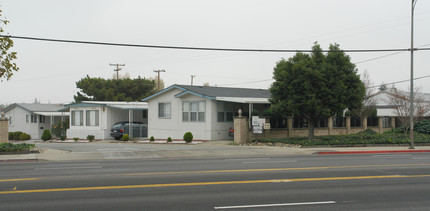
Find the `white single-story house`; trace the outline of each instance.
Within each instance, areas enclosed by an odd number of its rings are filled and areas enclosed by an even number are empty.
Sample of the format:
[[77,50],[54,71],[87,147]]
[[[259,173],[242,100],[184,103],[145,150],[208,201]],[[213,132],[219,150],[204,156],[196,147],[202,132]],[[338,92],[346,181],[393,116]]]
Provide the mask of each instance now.
[[233,117],[237,115],[238,110],[241,109],[244,116],[248,116],[253,109],[259,110],[261,112],[270,106],[269,100],[270,94],[269,90],[259,89],[235,88],[180,85],[173,85],[142,100],[148,103],[148,136],[154,136],[155,139],[165,139],[169,137],[173,139],[182,139],[185,132],[192,132],[195,140],[218,140],[233,139],[228,134],[229,129],[233,127]]
[[40,139],[43,133],[44,129],[51,130],[51,125],[62,121],[69,117],[69,112],[59,112],[59,110],[64,108],[64,106],[59,104],[43,104],[35,103],[31,104],[25,103],[15,103],[10,105],[3,110],[8,118],[9,120],[9,132],[15,132],[20,131],[29,134],[31,137],[31,139]]
[[88,135],[94,135],[96,139],[114,139],[110,136],[111,128],[116,122],[125,121],[133,122],[134,121],[142,122],[146,124],[148,123],[147,112],[148,108],[148,104],[143,102],[121,102],[99,101],[83,101],[85,102],[65,105],[65,109],[70,112],[70,127],[67,131],[67,137],[72,138],[76,137],[82,139],[86,139]]

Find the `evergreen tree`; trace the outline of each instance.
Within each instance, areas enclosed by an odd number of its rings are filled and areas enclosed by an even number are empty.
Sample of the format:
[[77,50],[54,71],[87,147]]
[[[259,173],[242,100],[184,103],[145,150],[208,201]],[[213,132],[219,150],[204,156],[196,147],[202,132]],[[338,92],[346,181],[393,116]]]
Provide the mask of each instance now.
[[270,101],[273,107],[273,111],[285,115],[296,115],[304,118],[308,121],[309,135],[310,140],[314,138],[314,127],[316,122],[320,119],[329,117],[341,112],[347,108],[351,110],[361,107],[365,92],[365,88],[363,82],[361,81],[354,64],[350,62],[350,57],[341,51],[338,44],[330,45],[328,54],[324,54],[319,44],[315,43],[311,54],[297,53],[291,58],[287,60],[283,59],[279,61],[274,69],[274,76],[275,82],[271,85],[270,90],[272,95]]

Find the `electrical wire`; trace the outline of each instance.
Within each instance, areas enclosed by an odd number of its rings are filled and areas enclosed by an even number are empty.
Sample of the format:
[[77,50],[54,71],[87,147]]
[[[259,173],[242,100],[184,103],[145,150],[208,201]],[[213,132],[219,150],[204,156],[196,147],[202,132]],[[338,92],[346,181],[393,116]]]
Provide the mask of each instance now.
[[[101,45],[110,46],[133,47],[150,48],[167,49],[188,50],[211,51],[219,51],[242,52],[268,52],[283,53],[288,52],[292,53],[301,52],[314,52],[311,50],[277,49],[250,49],[228,48],[220,48],[198,47],[172,46],[154,45],[133,44],[119,43],[102,42],[86,41],[70,40],[58,39],[42,38],[32,37],[16,36],[8,35],[0,35],[0,37],[4,37],[16,39],[20,39],[42,41],[54,42],[71,43],[80,44]],[[342,50],[336,51],[326,50],[322,50],[322,52],[348,52],[352,53],[371,52],[389,52],[410,51],[410,48],[399,48],[397,49],[360,49]],[[424,50],[430,50],[430,48],[414,48],[413,51]]]

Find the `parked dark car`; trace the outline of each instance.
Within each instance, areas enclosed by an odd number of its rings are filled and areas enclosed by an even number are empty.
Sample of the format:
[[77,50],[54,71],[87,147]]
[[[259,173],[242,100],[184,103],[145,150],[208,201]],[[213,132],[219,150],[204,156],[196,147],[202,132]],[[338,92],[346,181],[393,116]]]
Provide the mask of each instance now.
[[[130,136],[129,129],[129,122],[127,121],[123,121],[115,123],[113,126],[112,125],[110,136],[115,138],[117,140],[121,139],[124,134],[129,134]],[[132,136],[135,137],[147,137],[147,124],[140,122],[132,122],[132,132],[133,132]]]

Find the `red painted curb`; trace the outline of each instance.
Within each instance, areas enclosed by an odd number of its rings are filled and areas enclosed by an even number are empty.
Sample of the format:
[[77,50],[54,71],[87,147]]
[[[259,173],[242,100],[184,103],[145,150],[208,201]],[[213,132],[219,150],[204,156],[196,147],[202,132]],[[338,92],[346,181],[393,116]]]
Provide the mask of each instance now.
[[421,153],[430,152],[430,150],[383,150],[379,151],[346,151],[328,152],[317,152],[313,154],[367,154],[374,153],[372,154],[383,153]]

